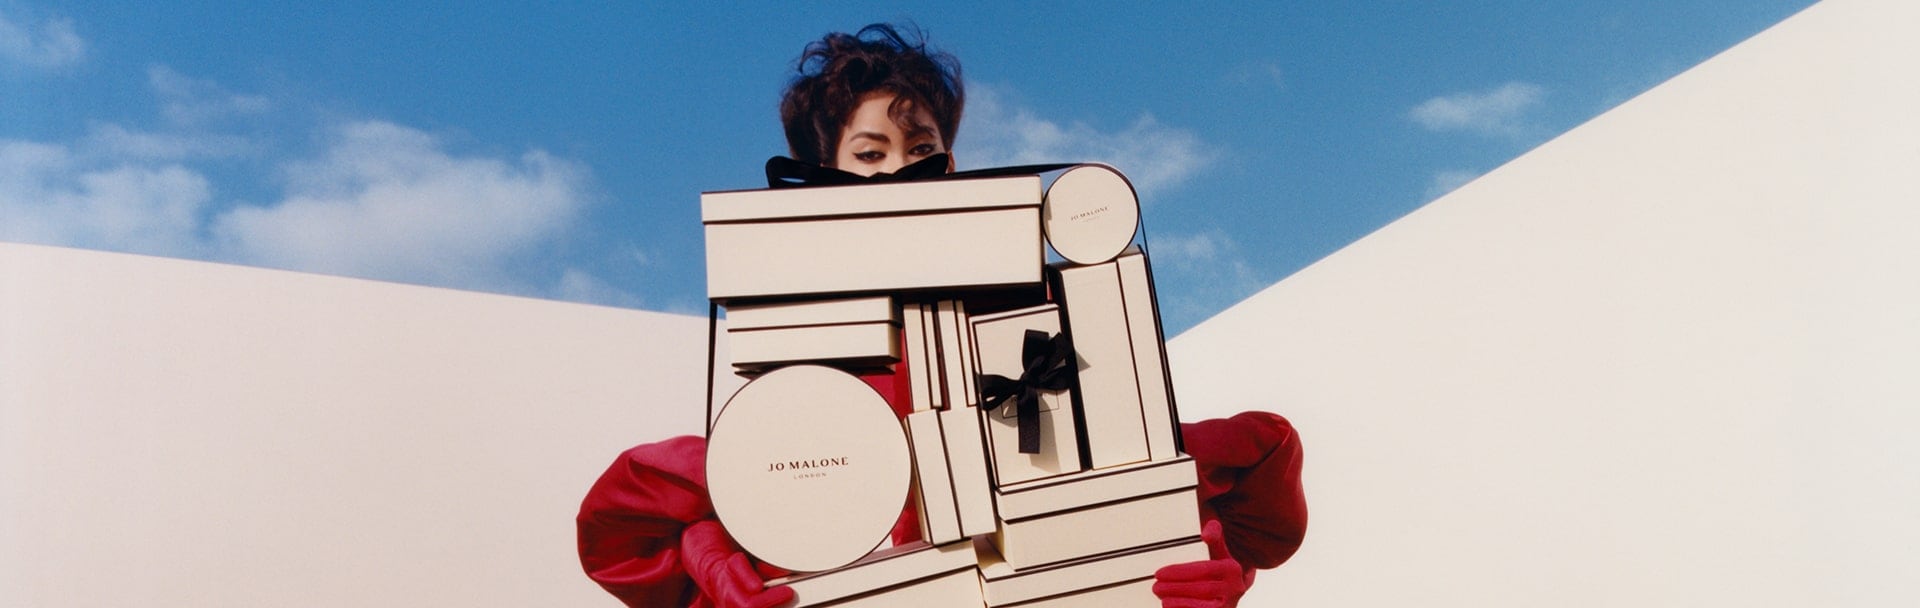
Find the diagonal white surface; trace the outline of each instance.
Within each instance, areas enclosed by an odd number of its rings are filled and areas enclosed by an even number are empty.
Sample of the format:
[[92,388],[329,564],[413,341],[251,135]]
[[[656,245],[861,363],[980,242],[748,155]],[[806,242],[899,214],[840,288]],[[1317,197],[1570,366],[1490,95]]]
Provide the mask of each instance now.
[[1919,601],[1920,451],[1910,431],[1920,424],[1920,196],[1920,4],[1895,0],[1834,0],[1817,5],[1377,232],[1179,337],[1171,346],[1183,415],[1191,420],[1258,406],[1288,414],[1305,436],[1311,525],[1305,547],[1292,563],[1262,577],[1247,605],[1324,606],[1906,605]]

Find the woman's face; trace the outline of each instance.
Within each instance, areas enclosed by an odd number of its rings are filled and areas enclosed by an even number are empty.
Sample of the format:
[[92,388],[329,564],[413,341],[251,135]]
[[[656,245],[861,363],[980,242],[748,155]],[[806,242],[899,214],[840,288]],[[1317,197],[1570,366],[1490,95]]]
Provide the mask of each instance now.
[[889,115],[889,108],[895,98],[894,94],[877,92],[864,96],[842,129],[833,168],[864,176],[880,173],[892,173],[903,167],[933,155],[948,152],[929,113],[922,109],[916,108],[903,117],[904,125],[895,122]]

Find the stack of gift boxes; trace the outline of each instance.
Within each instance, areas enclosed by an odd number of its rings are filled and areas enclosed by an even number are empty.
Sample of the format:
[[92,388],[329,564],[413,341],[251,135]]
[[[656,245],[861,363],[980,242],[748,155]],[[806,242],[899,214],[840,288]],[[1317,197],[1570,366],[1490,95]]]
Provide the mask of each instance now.
[[[1070,167],[1044,188],[1041,175],[706,193],[702,201],[710,298],[726,308],[729,365],[749,380],[711,422],[707,473],[717,516],[742,547],[762,560],[799,573],[768,583],[793,587],[800,606],[1159,606],[1150,588],[1158,567],[1208,558],[1200,538],[1194,463],[1182,451],[1146,251],[1134,244],[1140,220],[1137,198],[1123,175],[1102,164]],[[923,541],[881,548],[902,509],[913,512]],[[878,375],[895,378],[895,393],[882,396],[861,379]],[[1060,260],[1048,264],[1048,245]]]

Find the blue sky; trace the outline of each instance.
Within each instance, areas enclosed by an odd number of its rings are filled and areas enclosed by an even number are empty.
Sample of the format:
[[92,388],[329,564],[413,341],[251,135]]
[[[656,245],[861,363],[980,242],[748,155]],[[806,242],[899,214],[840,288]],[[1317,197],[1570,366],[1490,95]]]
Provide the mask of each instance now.
[[764,158],[785,152],[773,107],[799,49],[822,34],[879,21],[912,21],[963,62],[971,98],[954,150],[962,168],[1045,161],[1107,161],[1128,173],[1139,187],[1169,334],[1181,331],[1441,195],[1808,6],[1809,0],[1680,0],[1249,3],[1245,6],[977,3],[958,8],[910,2],[789,5],[752,3],[533,9],[514,3],[393,3],[45,2],[0,0],[0,240],[133,252],[677,312],[704,312],[698,192],[758,187]]

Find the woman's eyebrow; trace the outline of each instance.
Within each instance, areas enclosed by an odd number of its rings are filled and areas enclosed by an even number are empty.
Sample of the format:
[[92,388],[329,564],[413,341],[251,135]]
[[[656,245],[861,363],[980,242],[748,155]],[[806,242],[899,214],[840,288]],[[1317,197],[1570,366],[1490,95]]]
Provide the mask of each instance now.
[[866,139],[875,140],[884,143],[890,142],[890,138],[881,133],[868,131],[864,131],[854,133],[848,137],[849,140]]

